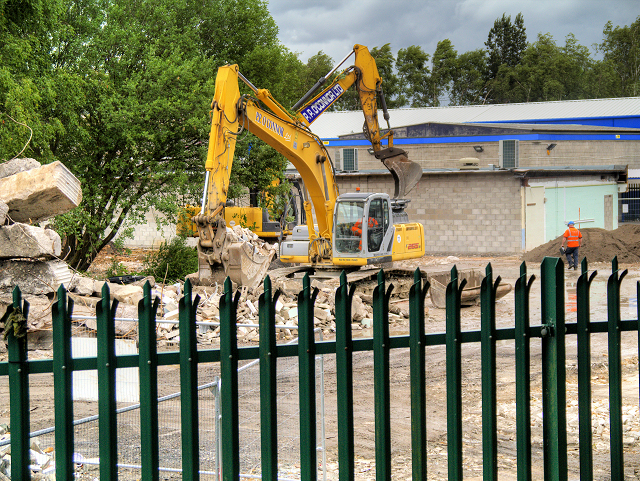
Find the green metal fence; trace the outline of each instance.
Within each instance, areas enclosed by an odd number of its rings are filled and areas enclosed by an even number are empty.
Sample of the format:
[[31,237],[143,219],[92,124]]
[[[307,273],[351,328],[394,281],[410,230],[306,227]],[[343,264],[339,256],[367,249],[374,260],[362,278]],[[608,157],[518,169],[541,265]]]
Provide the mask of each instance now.
[[638,320],[620,320],[620,284],[628,271],[620,272],[615,258],[607,285],[607,320],[590,320],[590,286],[597,272],[589,273],[584,259],[577,285],[577,323],[565,323],[564,264],[557,258],[545,258],[541,266],[541,325],[530,325],[530,291],[535,276],[528,277],[523,262],[515,288],[515,327],[496,328],[496,290],[501,278],[494,279],[490,263],[481,287],[481,330],[461,330],[461,294],[465,281],[459,282],[455,266],[446,293],[446,333],[425,333],[424,299],[429,287],[417,269],[410,292],[410,328],[408,336],[389,336],[389,301],[394,286],[386,284],[382,270],[373,294],[373,338],[353,339],[351,329],[351,304],[356,286],[348,285],[344,273],[335,296],[336,340],[316,342],[313,333],[313,309],[318,290],[311,288],[308,276],[298,297],[299,337],[298,345],[276,345],[275,304],[280,292],[274,292],[267,276],[259,303],[259,347],[237,347],[236,314],[240,293],[232,291],[228,279],[220,303],[220,349],[198,350],[196,343],[196,310],[200,297],[194,296],[187,281],[179,307],[180,351],[157,353],[155,323],[158,299],[152,300],[149,284],[144,287],[145,298],[139,303],[139,355],[116,356],[114,323],[117,301],[111,301],[106,284],[96,310],[98,345],[97,358],[71,358],[71,317],[73,303],[62,286],[53,309],[53,360],[28,360],[25,325],[29,307],[15,287],[12,305],[3,317],[8,345],[8,362],[0,363],[0,376],[9,376],[12,468],[12,480],[30,480],[29,457],[29,375],[54,373],[56,480],[74,479],[73,451],[74,441],[71,377],[74,371],[98,369],[100,480],[117,480],[117,453],[115,369],[138,366],[140,383],[142,480],[159,479],[158,402],[158,366],[180,366],[182,454],[182,479],[199,480],[197,364],[219,362],[222,380],[221,393],[222,464],[224,480],[239,480],[238,362],[243,360],[260,359],[260,407],[262,480],[278,479],[276,366],[279,358],[297,356],[299,366],[300,444],[301,479],[316,480],[316,354],[335,355],[337,390],[337,425],[339,480],[355,479],[354,454],[353,353],[373,351],[375,426],[375,467],[377,480],[391,480],[390,349],[409,348],[410,368],[411,440],[412,479],[427,480],[427,404],[425,360],[427,346],[446,346],[447,457],[449,480],[463,479],[463,436],[461,354],[463,343],[481,343],[482,440],[483,480],[495,480],[499,476],[496,379],[496,341],[512,340],[515,344],[517,480],[532,480],[530,343],[537,338],[542,346],[543,471],[545,480],[568,480],[566,399],[565,342],[570,335],[578,350],[579,446],[580,480],[593,480],[590,334],[608,333],[610,438],[610,479],[624,479],[622,400],[621,331],[639,331]]

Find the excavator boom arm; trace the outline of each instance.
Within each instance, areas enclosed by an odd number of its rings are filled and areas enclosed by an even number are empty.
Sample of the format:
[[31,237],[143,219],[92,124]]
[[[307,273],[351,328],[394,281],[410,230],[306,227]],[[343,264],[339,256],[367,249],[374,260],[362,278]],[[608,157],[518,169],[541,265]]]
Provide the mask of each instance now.
[[284,155],[296,168],[303,179],[315,212],[318,233],[314,231],[313,216],[307,215],[310,236],[331,239],[333,208],[338,195],[333,167],[322,141],[304,126],[296,122],[271,96],[267,90],[261,89],[254,90],[258,99],[276,113],[260,108],[252,97],[241,97],[238,85],[239,74],[237,65],[221,67],[217,72],[215,96],[212,105],[212,124],[207,161],[205,167],[210,177],[207,195],[207,212],[213,212],[226,202],[230,175],[238,132],[244,129],[252,133]]
[[[403,198],[415,186],[422,176],[422,169],[418,164],[409,160],[404,150],[393,147],[393,131],[389,125],[389,115],[387,111],[382,88],[382,80],[377,69],[376,64],[367,47],[356,44],[353,49],[355,56],[355,63],[338,75],[330,85],[325,88],[310,101],[297,109],[298,120],[305,125],[309,125],[315,120],[346,92],[352,85],[356,85],[365,121],[363,128],[365,136],[372,146],[375,157],[381,161],[392,174],[395,185],[394,198]],[[379,126],[377,101],[378,95],[381,99],[384,114],[384,118],[387,123],[387,133],[383,135]],[[386,148],[383,143],[384,138],[388,139]],[[316,85],[321,85],[321,80]]]

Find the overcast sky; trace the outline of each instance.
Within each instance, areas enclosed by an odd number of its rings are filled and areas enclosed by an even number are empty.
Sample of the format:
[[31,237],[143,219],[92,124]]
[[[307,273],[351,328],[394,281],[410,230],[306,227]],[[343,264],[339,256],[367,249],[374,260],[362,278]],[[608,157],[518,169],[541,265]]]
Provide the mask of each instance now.
[[494,21],[504,13],[511,16],[512,20],[522,11],[528,42],[536,41],[538,33],[550,33],[558,45],[564,45],[565,36],[572,32],[580,44],[589,47],[595,57],[592,44],[601,42],[603,27],[610,19],[614,26],[631,25],[640,14],[640,0],[521,0],[517,2],[510,0],[368,0],[267,0],[270,12],[279,28],[279,39],[288,49],[299,54],[299,58],[304,62],[321,50],[338,62],[348,53],[354,44],[361,44],[370,48],[390,43],[394,56],[400,48],[418,44],[431,58],[439,40],[449,38],[458,54],[483,47]]

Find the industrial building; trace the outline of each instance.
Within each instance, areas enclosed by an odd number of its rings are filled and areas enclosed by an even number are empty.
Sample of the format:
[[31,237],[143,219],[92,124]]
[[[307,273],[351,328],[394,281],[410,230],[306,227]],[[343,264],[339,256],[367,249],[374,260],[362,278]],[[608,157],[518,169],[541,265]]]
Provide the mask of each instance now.
[[[454,107],[399,109],[390,110],[395,147],[403,148],[411,159],[423,167],[423,178],[409,195],[411,202],[407,210],[410,218],[424,224],[427,253],[468,255],[519,254],[560,236],[569,220],[574,220],[580,228],[597,227],[611,230],[617,228],[619,221],[631,220],[632,202],[620,202],[621,195],[628,190],[627,169],[640,169],[640,98],[628,98]],[[323,139],[336,168],[340,191],[393,192],[393,181],[387,170],[369,153],[370,145],[362,133],[363,115],[358,111],[326,112],[311,125],[312,130]]]

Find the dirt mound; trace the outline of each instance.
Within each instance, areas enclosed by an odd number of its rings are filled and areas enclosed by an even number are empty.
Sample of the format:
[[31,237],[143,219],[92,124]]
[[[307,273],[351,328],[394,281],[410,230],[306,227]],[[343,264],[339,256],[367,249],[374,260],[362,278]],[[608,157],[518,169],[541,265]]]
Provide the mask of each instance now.
[[[599,228],[593,228],[581,229],[583,237],[583,244],[579,251],[580,261],[584,256],[591,262],[610,262],[616,255],[619,262],[630,263],[640,263],[640,225],[628,224],[622,226],[615,230],[609,231]],[[561,236],[524,254],[521,258],[527,262],[541,262],[545,256],[560,257],[560,247],[562,243],[562,236]]]

